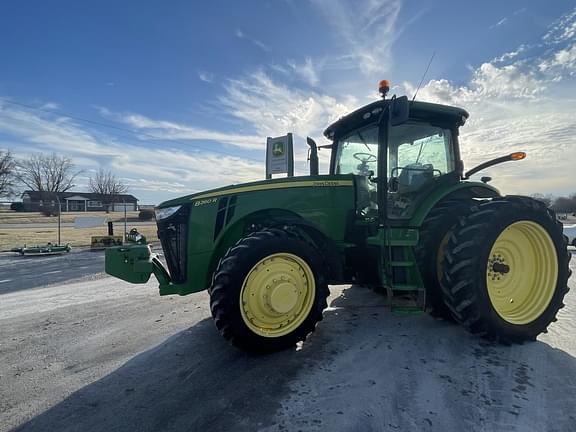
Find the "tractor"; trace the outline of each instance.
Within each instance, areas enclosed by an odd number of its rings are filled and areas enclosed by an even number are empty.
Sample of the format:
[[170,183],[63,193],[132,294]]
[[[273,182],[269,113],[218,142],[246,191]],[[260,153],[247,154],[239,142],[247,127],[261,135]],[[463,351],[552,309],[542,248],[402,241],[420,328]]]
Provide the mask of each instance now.
[[[555,320],[568,288],[570,254],[566,239],[553,211],[537,200],[522,196],[505,196],[488,184],[490,177],[469,181],[471,175],[497,163],[524,159],[525,153],[517,152],[484,163],[466,172],[460,153],[459,130],[470,115],[462,108],[410,100],[406,96],[386,98],[390,84],[386,80],[380,83],[381,98],[337,120],[323,132],[331,144],[319,146],[310,138],[310,175],[268,179],[196,193],[162,203],[155,210],[158,233],[167,267],[146,243],[107,248],[105,260],[106,273],[132,283],[146,283],[153,273],[159,282],[160,295],[185,295],[208,289],[212,316],[219,333],[234,345],[247,351],[264,353],[286,349],[306,339],[322,319],[331,284],[364,284],[387,293],[392,310],[402,313],[429,311],[435,316],[459,323],[473,334],[505,344],[534,340]],[[319,174],[318,148],[331,151],[329,174]]]

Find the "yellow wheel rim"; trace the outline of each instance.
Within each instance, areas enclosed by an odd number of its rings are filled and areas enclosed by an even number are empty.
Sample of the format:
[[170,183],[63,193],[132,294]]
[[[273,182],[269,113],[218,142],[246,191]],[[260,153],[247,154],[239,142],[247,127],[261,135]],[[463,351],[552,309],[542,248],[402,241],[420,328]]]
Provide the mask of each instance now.
[[248,274],[244,281],[240,295],[241,299],[240,305],[242,317],[246,325],[256,334],[265,337],[278,337],[286,335],[298,328],[307,317],[312,307],[315,296],[315,282],[313,273],[308,264],[298,256],[287,253],[279,253],[268,256],[257,263]]
[[532,221],[522,220],[509,225],[498,237],[494,243],[488,258],[486,278],[486,284],[490,300],[495,311],[505,320],[513,324],[521,325],[533,322],[543,313],[548,306],[554,294],[558,275],[558,264],[556,251],[552,240],[546,230],[540,225]]

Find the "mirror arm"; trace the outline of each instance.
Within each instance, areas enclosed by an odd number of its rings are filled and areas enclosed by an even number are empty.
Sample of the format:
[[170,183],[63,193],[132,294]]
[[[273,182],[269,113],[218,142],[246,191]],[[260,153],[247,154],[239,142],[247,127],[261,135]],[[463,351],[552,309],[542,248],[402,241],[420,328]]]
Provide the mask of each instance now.
[[469,179],[472,175],[484,169],[504,162],[511,161],[521,160],[525,158],[526,154],[523,152],[516,152],[508,155],[493,159],[483,163],[473,168],[465,173],[462,178],[465,180]]

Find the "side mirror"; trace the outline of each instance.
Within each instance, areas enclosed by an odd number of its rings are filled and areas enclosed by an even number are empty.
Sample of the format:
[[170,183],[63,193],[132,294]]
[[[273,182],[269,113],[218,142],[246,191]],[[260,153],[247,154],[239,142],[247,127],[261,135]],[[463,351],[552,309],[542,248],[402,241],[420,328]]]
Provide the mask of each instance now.
[[391,100],[391,104],[390,111],[391,109],[390,118],[390,125],[395,126],[404,123],[409,119],[409,102],[407,96],[402,96]]

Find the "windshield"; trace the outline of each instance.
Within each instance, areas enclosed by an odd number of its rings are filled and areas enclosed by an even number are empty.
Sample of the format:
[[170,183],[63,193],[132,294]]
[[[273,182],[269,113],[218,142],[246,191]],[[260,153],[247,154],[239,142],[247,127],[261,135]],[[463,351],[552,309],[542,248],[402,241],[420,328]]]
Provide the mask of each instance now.
[[[433,178],[453,171],[455,166],[451,134],[451,130],[424,123],[410,122],[391,128],[388,155],[388,177],[398,177],[405,171],[404,176],[411,176],[423,174],[422,171],[429,171]],[[338,140],[335,170],[335,174],[353,174],[367,176],[371,174],[378,176],[377,156],[378,152],[378,128],[375,124],[352,132]]]
[[354,174],[367,176],[371,174],[377,176],[378,135],[378,127],[374,125],[354,131],[350,134],[343,137],[338,142],[335,174]]

